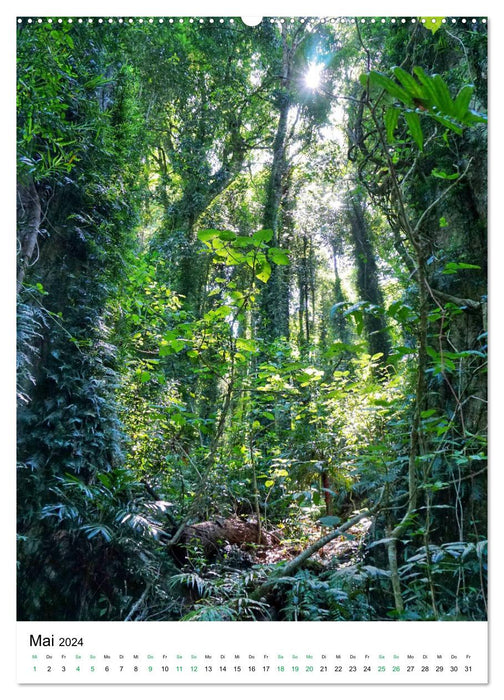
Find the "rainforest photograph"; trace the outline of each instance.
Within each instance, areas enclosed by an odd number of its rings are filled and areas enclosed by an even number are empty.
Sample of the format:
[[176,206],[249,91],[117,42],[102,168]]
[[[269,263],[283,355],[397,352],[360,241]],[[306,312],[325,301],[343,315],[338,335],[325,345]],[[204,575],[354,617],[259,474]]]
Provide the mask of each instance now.
[[265,17],[253,26],[236,17],[123,17],[17,18],[17,620],[22,621],[478,621],[487,620],[487,23],[484,17]]

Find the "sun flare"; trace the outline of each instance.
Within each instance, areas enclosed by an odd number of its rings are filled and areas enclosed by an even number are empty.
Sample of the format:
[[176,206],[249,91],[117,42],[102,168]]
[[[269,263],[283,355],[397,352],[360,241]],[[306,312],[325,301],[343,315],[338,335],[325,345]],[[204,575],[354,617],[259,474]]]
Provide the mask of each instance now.
[[307,87],[311,89],[315,89],[319,86],[321,79],[321,75],[324,68],[324,65],[320,63],[311,62],[305,76],[305,83]]

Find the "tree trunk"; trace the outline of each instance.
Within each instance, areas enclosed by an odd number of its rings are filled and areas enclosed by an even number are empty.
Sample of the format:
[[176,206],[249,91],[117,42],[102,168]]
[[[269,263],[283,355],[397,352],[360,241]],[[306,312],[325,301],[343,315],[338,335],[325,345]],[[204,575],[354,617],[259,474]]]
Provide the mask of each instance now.
[[364,213],[364,208],[361,200],[354,196],[349,204],[348,213],[351,234],[354,246],[354,252],[357,269],[357,287],[361,299],[377,307],[377,313],[369,312],[364,312],[364,325],[368,341],[369,351],[371,355],[381,354],[380,365],[386,366],[390,350],[390,342],[383,314],[378,313],[383,307],[383,295],[380,288],[378,278],[378,271],[373,246]]
[[34,182],[31,179],[27,185],[19,185],[18,190],[18,218],[20,225],[20,233],[18,241],[19,250],[18,255],[17,282],[17,293],[19,294],[25,277],[26,271],[32,260],[38,240],[42,218],[42,211],[40,199]]
[[[280,232],[280,218],[282,198],[284,193],[284,181],[287,170],[286,154],[288,117],[291,104],[291,99],[289,93],[289,87],[291,68],[291,54],[287,41],[287,26],[282,24],[283,55],[281,84],[277,100],[278,112],[278,123],[273,145],[273,159],[267,187],[265,204],[263,216],[263,228],[274,231],[270,244],[274,247],[281,247]],[[261,303],[261,323],[265,337],[271,340],[281,337],[289,337],[289,266],[283,266],[273,265],[271,275],[262,294]]]
[[326,516],[333,516],[333,501],[331,492],[329,476],[328,472],[324,470],[321,474],[321,481],[324,497],[326,508]]

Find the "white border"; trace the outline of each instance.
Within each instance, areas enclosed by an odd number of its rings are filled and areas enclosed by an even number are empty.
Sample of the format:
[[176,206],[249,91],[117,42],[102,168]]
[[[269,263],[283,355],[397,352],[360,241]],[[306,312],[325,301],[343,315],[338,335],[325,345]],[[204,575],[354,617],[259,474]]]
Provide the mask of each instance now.
[[83,14],[112,16],[127,13],[133,16],[170,16],[243,16],[265,16],[388,16],[416,15],[429,16],[460,16],[496,14],[495,4],[488,0],[477,2],[465,0],[443,0],[439,2],[407,3],[390,0],[357,0],[347,3],[324,0],[279,0],[248,2],[228,0],[213,0],[207,3],[200,0],[184,0],[184,2],[144,0],[140,3],[129,0],[89,0],[80,4],[71,4],[60,1],[52,2],[38,2],[34,0],[24,0],[8,11],[13,14],[41,16],[43,14],[65,16],[78,16]]
[[[3,106],[1,121],[3,139],[0,195],[2,199],[2,231],[0,235],[0,283],[2,306],[1,324],[2,338],[0,359],[3,376],[2,448],[4,456],[0,509],[4,538],[0,651],[1,685],[8,698],[40,698],[87,697],[91,691],[94,697],[116,695],[122,698],[138,698],[139,693],[158,698],[184,698],[204,693],[205,698],[261,698],[283,697],[307,699],[312,692],[320,693],[328,691],[333,698],[348,693],[353,700],[370,697],[381,698],[425,697],[426,693],[456,694],[457,698],[499,697],[504,687],[504,665],[502,657],[503,622],[502,567],[502,527],[499,521],[504,466],[499,461],[501,447],[496,438],[502,430],[501,394],[504,390],[504,347],[501,328],[504,324],[501,306],[502,287],[497,283],[503,276],[501,267],[504,262],[504,235],[497,207],[502,198],[503,127],[501,69],[503,65],[504,32],[502,5],[489,1],[468,2],[464,0],[407,4],[403,2],[361,0],[345,3],[323,0],[258,0],[254,2],[234,2],[227,0],[173,2],[94,0],[80,4],[25,0],[0,11],[0,45],[2,53],[2,92],[7,101]],[[193,686],[97,686],[17,686],[15,682],[15,569],[15,489],[14,356],[14,284],[15,175],[15,144],[14,67],[15,43],[14,20],[16,16],[123,16],[139,16],[302,16],[487,16],[489,20],[490,44],[490,162],[491,170],[490,199],[490,247],[491,409],[490,433],[491,441],[490,495],[491,521],[490,549],[491,553],[490,682],[487,686],[372,686],[324,686],[273,687],[269,686],[206,686],[198,689]]]

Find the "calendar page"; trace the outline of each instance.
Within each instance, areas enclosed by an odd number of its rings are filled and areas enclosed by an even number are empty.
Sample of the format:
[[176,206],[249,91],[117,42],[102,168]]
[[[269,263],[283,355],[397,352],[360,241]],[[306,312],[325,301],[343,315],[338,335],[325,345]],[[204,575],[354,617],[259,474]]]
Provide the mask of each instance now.
[[17,152],[17,591],[17,687],[68,685],[482,685],[488,683],[487,298],[487,132],[488,20],[481,13],[438,16],[357,13],[350,5],[277,12],[275,8],[192,12],[181,6],[156,10],[136,4],[134,10],[21,14],[11,21],[16,38]]

